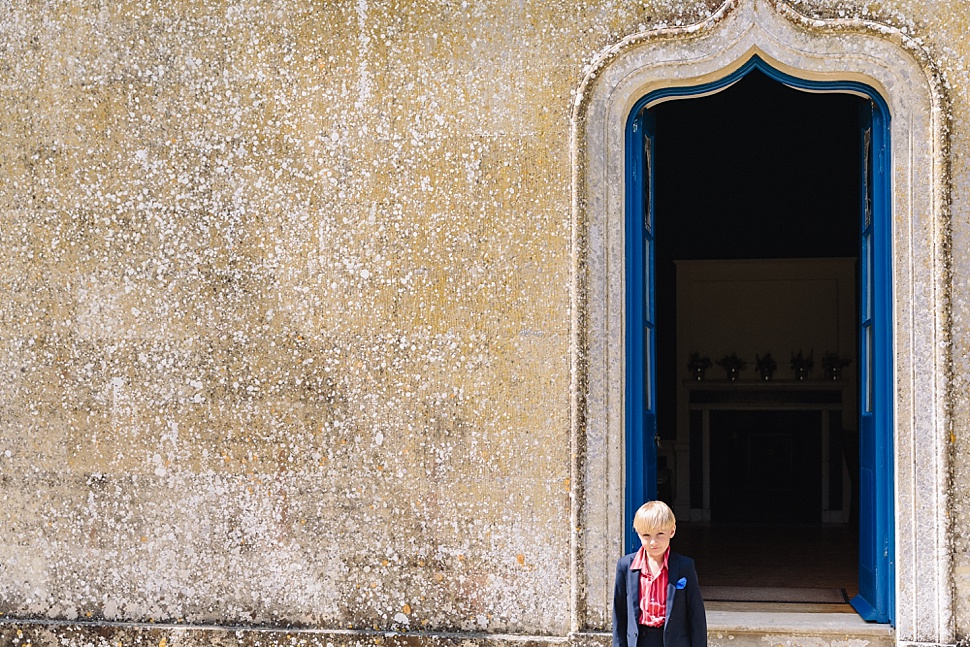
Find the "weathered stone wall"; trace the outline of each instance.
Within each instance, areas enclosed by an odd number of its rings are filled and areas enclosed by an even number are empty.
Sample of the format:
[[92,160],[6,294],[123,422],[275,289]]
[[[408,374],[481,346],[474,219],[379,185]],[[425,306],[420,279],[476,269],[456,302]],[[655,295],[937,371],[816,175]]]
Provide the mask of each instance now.
[[[570,339],[572,267],[570,120],[577,88],[592,57],[629,33],[704,20],[718,2],[349,2],[282,0],[275,2],[11,3],[0,13],[0,267],[6,297],[0,303],[0,614],[15,618],[476,631],[563,635],[570,630]],[[954,536],[958,634],[970,636],[970,510],[960,492],[970,485],[970,253],[970,38],[970,10],[956,3],[820,1],[791,4],[811,17],[861,17],[901,28],[920,41],[947,81],[953,128],[949,138],[952,180]]]
[[3,15],[2,170],[3,366],[1,611],[13,616],[234,623],[290,623],[340,627],[476,629],[563,633],[567,622],[569,474],[569,91],[581,66],[580,53],[563,49],[608,15],[567,21],[563,37],[548,8],[449,6],[437,3],[170,3],[11,5]]

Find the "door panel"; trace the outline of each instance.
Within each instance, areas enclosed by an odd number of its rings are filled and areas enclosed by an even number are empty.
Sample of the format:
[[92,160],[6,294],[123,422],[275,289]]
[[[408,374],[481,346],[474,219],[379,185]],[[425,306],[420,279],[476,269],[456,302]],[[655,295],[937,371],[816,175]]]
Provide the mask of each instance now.
[[654,119],[651,113],[644,109],[632,119],[628,128],[627,163],[630,169],[627,197],[627,219],[626,246],[628,262],[627,281],[627,371],[626,436],[627,448],[625,549],[630,552],[640,543],[632,529],[633,514],[642,503],[657,497],[656,470],[656,387],[653,264],[654,254],[653,173]]
[[891,346],[889,307],[891,295],[891,274],[889,261],[888,218],[876,217],[888,209],[886,165],[888,130],[883,112],[870,102],[862,108],[860,122],[862,154],[860,216],[860,287],[859,330],[860,352],[859,482],[859,595],[850,602],[866,621],[893,622],[894,612],[892,507]]

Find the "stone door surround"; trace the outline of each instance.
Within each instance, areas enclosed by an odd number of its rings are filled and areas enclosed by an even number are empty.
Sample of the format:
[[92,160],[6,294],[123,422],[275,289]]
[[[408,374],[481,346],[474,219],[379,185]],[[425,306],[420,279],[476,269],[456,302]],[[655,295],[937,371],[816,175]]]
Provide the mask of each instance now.
[[871,87],[885,99],[891,113],[894,385],[895,574],[897,607],[896,644],[950,644],[954,642],[953,591],[947,536],[949,466],[947,368],[947,230],[944,98],[937,74],[918,45],[894,28],[855,20],[816,20],[803,17],[782,0],[728,0],[708,21],[687,27],[646,32],[629,37],[602,53],[591,65],[577,95],[573,121],[574,199],[574,270],[573,445],[574,449],[572,631],[579,634],[609,628],[614,563],[622,548],[624,510],[624,275],[625,123],[635,101],[658,89],[698,86],[725,77],[756,54],[780,71],[799,78],[823,81],[856,81]]

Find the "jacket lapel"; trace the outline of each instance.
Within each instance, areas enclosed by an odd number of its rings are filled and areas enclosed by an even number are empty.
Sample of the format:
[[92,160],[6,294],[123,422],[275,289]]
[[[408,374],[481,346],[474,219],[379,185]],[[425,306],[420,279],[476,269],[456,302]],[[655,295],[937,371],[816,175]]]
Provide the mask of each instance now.
[[677,580],[680,579],[680,562],[679,555],[671,552],[668,558],[668,579],[666,603],[666,619],[670,619],[675,597],[677,592],[676,585]]
[[632,568],[627,570],[627,586],[628,596],[632,603],[632,607],[636,620],[639,621],[640,589],[640,570],[633,570]]

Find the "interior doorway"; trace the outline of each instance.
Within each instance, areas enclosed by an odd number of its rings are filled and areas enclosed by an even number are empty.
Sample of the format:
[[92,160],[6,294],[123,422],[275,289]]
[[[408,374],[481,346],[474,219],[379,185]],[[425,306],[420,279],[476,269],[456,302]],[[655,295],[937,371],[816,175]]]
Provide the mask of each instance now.
[[[806,395],[798,384],[772,391],[775,402],[751,404],[751,395],[728,383],[719,366],[709,368],[703,396],[696,403],[684,378],[683,308],[678,308],[678,262],[806,262],[840,258],[857,268],[861,245],[859,205],[865,201],[860,119],[868,100],[849,93],[808,93],[788,87],[755,69],[715,94],[658,103],[644,122],[654,146],[646,156],[644,172],[653,178],[634,200],[643,203],[649,232],[643,254],[652,264],[644,302],[645,336],[653,336],[639,352],[654,359],[641,378],[655,399],[645,418],[656,430],[657,495],[678,510],[681,547],[695,558],[706,582],[721,586],[778,586],[838,589],[848,598],[858,592],[858,412],[863,359],[854,342],[850,349],[803,347],[798,336],[754,350],[774,354],[776,384],[795,380],[789,362],[796,351],[813,356],[814,365],[807,382],[824,380],[821,356],[836,349],[849,364],[835,404],[817,405],[818,387]],[[738,382],[758,380],[752,348],[705,346],[694,337],[697,349],[714,360],[739,350],[748,367]],[[859,318],[858,274],[848,284],[853,322]],[[741,292],[721,308],[746,308],[750,302]],[[712,314],[726,322],[745,321],[724,310]],[[822,567],[804,555],[826,556]],[[748,565],[739,555],[756,561]]]

